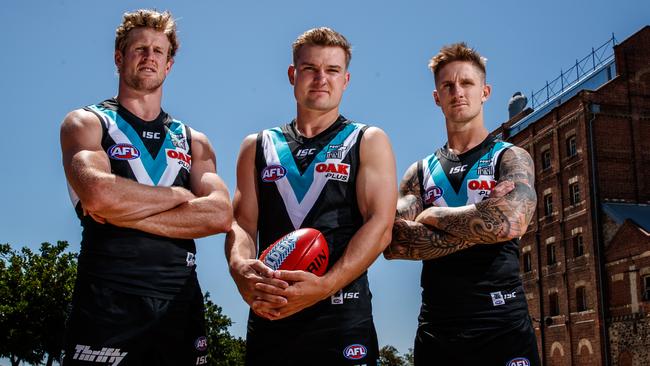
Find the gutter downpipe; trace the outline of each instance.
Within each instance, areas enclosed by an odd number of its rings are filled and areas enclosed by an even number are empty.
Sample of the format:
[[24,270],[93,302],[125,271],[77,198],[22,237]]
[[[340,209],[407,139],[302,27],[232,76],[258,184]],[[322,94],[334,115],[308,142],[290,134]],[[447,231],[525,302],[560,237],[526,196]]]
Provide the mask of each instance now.
[[589,110],[591,117],[588,123],[589,143],[592,150],[590,153],[590,160],[592,169],[591,180],[592,183],[591,206],[593,221],[595,228],[593,231],[597,262],[596,265],[599,289],[601,296],[599,296],[599,317],[602,325],[601,330],[601,349],[605,366],[610,366],[610,349],[608,333],[608,325],[606,315],[607,311],[606,306],[607,302],[605,300],[607,296],[605,282],[603,276],[606,272],[605,268],[604,247],[602,240],[602,234],[601,219],[599,211],[599,192],[597,180],[596,147],[594,143],[594,139],[593,124],[598,113],[600,113],[600,105],[595,103],[590,102],[589,106]]

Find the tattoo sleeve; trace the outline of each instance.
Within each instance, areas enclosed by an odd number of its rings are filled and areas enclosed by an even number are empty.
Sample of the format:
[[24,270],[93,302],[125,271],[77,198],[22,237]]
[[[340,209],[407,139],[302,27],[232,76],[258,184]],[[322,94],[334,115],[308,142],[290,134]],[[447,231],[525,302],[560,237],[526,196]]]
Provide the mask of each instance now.
[[417,162],[407,170],[399,188],[400,194],[398,202],[395,222],[393,228],[392,242],[383,253],[386,259],[400,259],[421,260],[437,258],[465,248],[473,244],[442,231],[414,221],[417,216],[423,211],[423,204],[420,191],[420,186],[417,171]]
[[392,259],[425,260],[441,257],[466,248],[474,244],[454,236],[436,229],[417,222],[400,219],[399,218],[394,222],[392,241],[384,252],[385,259]]
[[488,244],[500,242],[522,236],[526,231],[536,207],[536,194],[534,190],[534,172],[533,161],[526,151],[517,147],[513,147],[504,152],[501,161],[499,182],[509,181],[514,183],[514,189],[502,197],[490,198],[476,204],[475,208],[465,206],[466,209],[444,208],[435,208],[431,212],[432,216],[431,220],[426,220],[427,224],[432,224],[440,230],[476,244]]

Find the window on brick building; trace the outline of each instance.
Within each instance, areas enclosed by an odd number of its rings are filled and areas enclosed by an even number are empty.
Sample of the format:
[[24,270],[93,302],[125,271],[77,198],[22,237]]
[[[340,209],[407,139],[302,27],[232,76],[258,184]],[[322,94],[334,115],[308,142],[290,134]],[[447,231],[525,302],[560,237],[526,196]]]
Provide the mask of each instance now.
[[544,195],[544,213],[546,217],[548,217],[552,216],[553,211],[553,207],[552,196],[549,192],[549,194]]
[[570,203],[571,205],[575,205],[579,203],[580,201],[580,188],[577,182],[569,185],[569,195]]
[[574,237],[573,238],[573,243],[574,257],[579,257],[583,255],[584,255],[585,251],[583,239],[582,235],[578,235]]
[[560,314],[559,307],[559,303],[557,291],[549,295],[549,315],[552,316],[556,316]]
[[650,301],[650,275],[644,277],[643,282],[644,285],[643,298],[644,301]]
[[547,247],[547,265],[551,265],[556,263],[555,245],[553,244],[548,244]]
[[587,303],[586,290],[584,286],[581,286],[576,288],[576,303],[577,307],[576,308],[578,312],[587,310]]
[[547,149],[542,152],[541,156],[542,162],[541,160],[542,170],[546,170],[550,168],[551,166],[551,153],[550,149]]
[[567,156],[570,157],[574,156],[577,154],[577,150],[576,137],[577,136],[573,135],[566,139],[567,151]]
[[531,253],[529,252],[524,254],[523,259],[524,272],[531,272],[532,270],[532,266]]

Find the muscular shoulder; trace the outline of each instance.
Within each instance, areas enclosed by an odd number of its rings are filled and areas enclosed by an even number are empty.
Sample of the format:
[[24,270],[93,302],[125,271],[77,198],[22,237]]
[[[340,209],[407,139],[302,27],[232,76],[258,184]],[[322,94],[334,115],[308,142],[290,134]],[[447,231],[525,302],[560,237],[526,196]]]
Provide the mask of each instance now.
[[371,126],[366,128],[361,139],[361,143],[362,155],[364,150],[369,150],[371,151],[379,149],[390,149],[391,147],[389,139],[386,133],[381,129],[377,127]]
[[67,114],[62,123],[61,128],[62,132],[72,130],[83,128],[101,128],[100,121],[98,117],[91,112],[84,109],[76,109]]
[[69,148],[78,147],[88,147],[98,145],[101,139],[102,131],[101,123],[98,117],[91,112],[82,109],[78,109],[69,113],[62,122],[60,132],[61,144],[64,151]]
[[215,153],[213,148],[208,138],[205,134],[194,129],[190,128],[192,138],[191,142],[192,146],[192,154],[195,159],[205,159],[214,157]]

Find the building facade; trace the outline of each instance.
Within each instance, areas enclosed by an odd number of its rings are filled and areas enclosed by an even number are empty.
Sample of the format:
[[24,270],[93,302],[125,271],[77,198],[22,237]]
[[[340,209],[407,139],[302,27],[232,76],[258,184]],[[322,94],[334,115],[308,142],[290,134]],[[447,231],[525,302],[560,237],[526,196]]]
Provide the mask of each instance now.
[[529,230],[520,242],[521,270],[530,312],[534,321],[544,365],[650,365],[650,25],[613,47],[613,57],[590,70],[584,77],[534,110],[530,108],[519,113],[494,132],[528,151],[534,159],[536,172],[537,211]]

